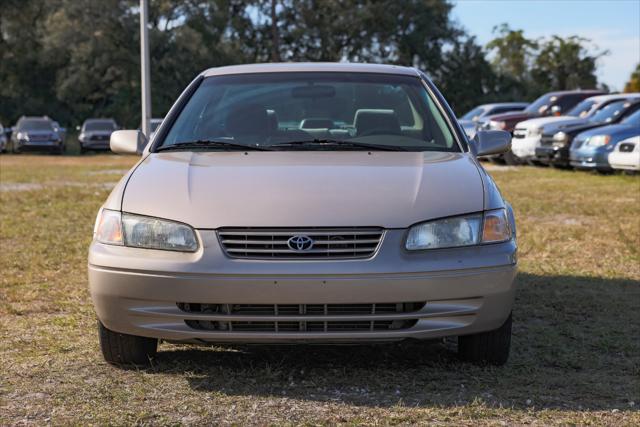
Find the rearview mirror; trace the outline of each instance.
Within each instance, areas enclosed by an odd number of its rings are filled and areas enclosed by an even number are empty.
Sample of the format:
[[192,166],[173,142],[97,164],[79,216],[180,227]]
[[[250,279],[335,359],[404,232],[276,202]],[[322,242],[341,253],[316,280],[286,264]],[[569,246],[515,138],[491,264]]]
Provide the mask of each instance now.
[[511,135],[509,132],[500,130],[482,130],[477,132],[472,140],[471,147],[476,156],[485,156],[499,154],[509,151],[511,148]]
[[144,148],[147,143],[146,137],[138,130],[119,130],[113,132],[110,137],[110,148],[114,153],[123,154],[137,154],[141,152],[141,147]]

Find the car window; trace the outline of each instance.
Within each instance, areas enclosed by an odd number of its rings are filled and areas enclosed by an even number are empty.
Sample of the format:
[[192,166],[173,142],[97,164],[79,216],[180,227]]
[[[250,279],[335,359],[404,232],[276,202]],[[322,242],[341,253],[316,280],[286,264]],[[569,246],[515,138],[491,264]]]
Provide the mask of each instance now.
[[161,145],[168,145],[184,142],[224,138],[233,142],[267,147],[279,143],[309,141],[314,139],[397,146],[403,149],[419,151],[460,151],[452,132],[422,82],[417,77],[368,73],[293,72],[244,75],[216,76],[205,78],[175,121]]
[[115,130],[115,123],[111,121],[93,121],[85,123],[85,131],[111,131]]
[[576,94],[571,94],[567,95],[564,95],[558,98],[557,101],[552,104],[557,106],[560,108],[560,112],[563,113],[570,110],[578,103],[586,97],[584,95]]
[[501,107],[494,107],[490,113],[488,114],[500,114],[510,112],[521,111],[525,108],[524,107],[510,106],[505,106]]
[[28,119],[20,122],[19,127],[21,130],[44,131],[54,131],[51,121],[43,119]]
[[625,109],[629,107],[630,103],[625,100],[621,100],[610,103],[596,112],[588,121],[595,122],[609,122],[613,120],[621,114],[622,114]]
[[524,112],[532,114],[542,114],[546,112],[549,107],[551,102],[557,101],[557,96],[549,94],[540,97],[530,104],[524,111]]
[[566,115],[581,118],[586,117],[591,112],[592,108],[596,105],[596,101],[587,99],[580,102],[567,112]]
[[636,126],[640,126],[640,110],[639,110],[624,118],[621,122],[622,123],[628,125]]

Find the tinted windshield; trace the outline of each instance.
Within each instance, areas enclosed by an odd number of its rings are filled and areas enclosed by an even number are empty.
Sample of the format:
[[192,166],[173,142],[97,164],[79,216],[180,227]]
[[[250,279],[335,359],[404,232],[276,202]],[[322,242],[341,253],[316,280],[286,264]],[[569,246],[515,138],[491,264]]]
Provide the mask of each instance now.
[[629,101],[622,100],[620,101],[612,102],[596,112],[588,121],[595,122],[602,122],[611,121],[621,114],[629,105]]
[[484,109],[480,107],[477,107],[466,113],[461,119],[466,120],[473,120],[478,118],[481,117],[484,112]]
[[[452,132],[422,83],[417,77],[366,73],[273,73],[209,77],[203,81],[176,120],[163,142],[162,146],[201,140],[223,139],[238,144],[249,144],[263,147],[291,142],[322,140],[395,146],[414,151],[460,151]],[[335,143],[331,149],[341,149]]]
[[20,128],[24,130],[41,131],[53,131],[52,123],[48,120],[42,119],[30,119],[20,122]]
[[549,107],[550,103],[557,100],[557,96],[553,95],[543,95],[537,99],[526,108],[523,112],[530,113],[541,114],[546,111]]
[[621,123],[634,126],[640,126],[640,110],[638,110],[622,120],[620,123]]
[[577,104],[577,105],[567,113],[568,116],[572,116],[582,118],[588,116],[590,111],[596,103],[596,102],[592,100],[587,99]]
[[85,131],[113,131],[116,127],[114,122],[110,121],[92,121],[90,122],[86,122],[84,128],[85,126]]

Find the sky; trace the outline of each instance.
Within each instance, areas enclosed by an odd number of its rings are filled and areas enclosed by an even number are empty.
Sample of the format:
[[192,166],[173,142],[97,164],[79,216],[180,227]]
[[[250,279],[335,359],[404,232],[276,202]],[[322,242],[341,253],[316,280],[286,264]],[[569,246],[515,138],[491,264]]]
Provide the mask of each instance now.
[[454,0],[453,18],[472,35],[476,35],[478,43],[485,44],[493,38],[492,27],[507,22],[512,29],[522,29],[527,38],[537,38],[552,35],[566,36],[575,35],[590,39],[597,48],[593,51],[610,50],[610,54],[600,59],[597,72],[598,80],[605,83],[613,90],[622,90],[636,66],[640,61],[640,0]]

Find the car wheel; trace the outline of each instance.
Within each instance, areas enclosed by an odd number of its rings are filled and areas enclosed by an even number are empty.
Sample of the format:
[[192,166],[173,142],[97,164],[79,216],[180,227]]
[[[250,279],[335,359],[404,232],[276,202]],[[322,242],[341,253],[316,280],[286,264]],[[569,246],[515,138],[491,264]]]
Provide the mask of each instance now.
[[466,336],[460,336],[458,339],[458,351],[459,357],[463,360],[477,364],[504,365],[507,361],[509,356],[511,340],[512,320],[511,313],[502,326],[495,330]]
[[503,155],[504,161],[507,165],[514,166],[522,164],[521,160],[510,151],[503,153]]
[[157,352],[158,339],[152,338],[142,337],[114,332],[108,329],[98,320],[98,325],[100,345],[104,359],[110,364],[126,366],[130,365],[145,366],[149,364],[150,360],[154,358]]

